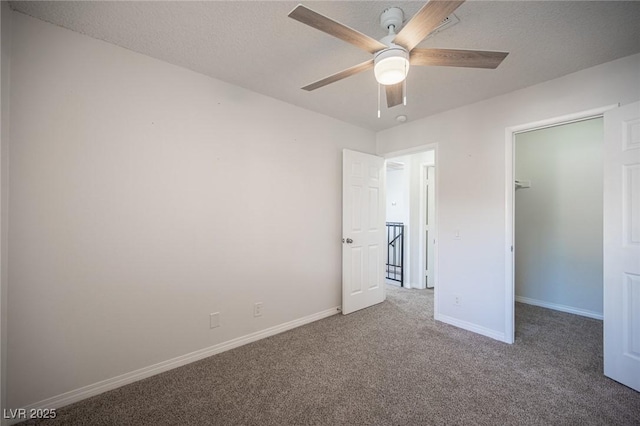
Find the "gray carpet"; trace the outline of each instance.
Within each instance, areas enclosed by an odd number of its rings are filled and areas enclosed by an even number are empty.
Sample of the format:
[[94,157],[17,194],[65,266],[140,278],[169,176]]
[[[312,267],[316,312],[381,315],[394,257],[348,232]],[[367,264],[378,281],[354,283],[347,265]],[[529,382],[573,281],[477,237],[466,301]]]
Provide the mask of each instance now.
[[99,425],[481,425],[640,425],[640,394],[602,376],[602,322],[594,320],[517,303],[516,344],[508,345],[433,320],[433,292],[429,290],[407,290],[388,286],[388,300],[380,305],[346,316],[337,315],[258,342],[235,349],[59,409],[57,419],[40,424]]

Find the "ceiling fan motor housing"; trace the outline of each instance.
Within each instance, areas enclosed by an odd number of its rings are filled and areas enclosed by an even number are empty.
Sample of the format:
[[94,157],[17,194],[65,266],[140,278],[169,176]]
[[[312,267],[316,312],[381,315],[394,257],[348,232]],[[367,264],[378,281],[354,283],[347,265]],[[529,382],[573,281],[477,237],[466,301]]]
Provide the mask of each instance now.
[[402,25],[404,20],[404,14],[403,10],[397,7],[392,7],[383,11],[380,17],[380,23],[381,27],[385,30],[389,30],[392,25],[395,33],[398,31]]

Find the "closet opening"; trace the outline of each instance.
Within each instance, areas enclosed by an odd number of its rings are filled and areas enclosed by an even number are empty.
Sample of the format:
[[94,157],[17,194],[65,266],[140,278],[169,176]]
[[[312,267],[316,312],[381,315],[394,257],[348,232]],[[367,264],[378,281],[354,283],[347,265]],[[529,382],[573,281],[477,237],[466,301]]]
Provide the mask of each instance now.
[[514,298],[517,303],[532,305],[602,320],[603,316],[603,172],[602,168],[604,139],[603,118],[599,116],[514,133],[513,143],[514,161],[514,218],[513,222],[514,236],[513,252],[514,260]]

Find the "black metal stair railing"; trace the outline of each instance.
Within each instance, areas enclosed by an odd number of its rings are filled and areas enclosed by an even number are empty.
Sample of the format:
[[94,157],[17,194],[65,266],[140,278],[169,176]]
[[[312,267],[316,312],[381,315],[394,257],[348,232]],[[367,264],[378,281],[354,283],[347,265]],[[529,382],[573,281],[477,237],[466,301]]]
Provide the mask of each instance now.
[[388,244],[386,270],[386,278],[398,282],[403,286],[403,274],[404,252],[404,224],[400,222],[386,222],[387,232],[387,240]]

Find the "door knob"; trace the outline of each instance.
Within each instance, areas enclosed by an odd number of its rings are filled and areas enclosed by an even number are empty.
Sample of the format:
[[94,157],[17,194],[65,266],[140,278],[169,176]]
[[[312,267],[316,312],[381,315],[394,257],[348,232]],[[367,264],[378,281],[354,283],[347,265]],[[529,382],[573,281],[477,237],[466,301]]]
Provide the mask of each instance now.
[[349,244],[353,243],[353,240],[351,238],[347,238],[346,241],[347,244]]

